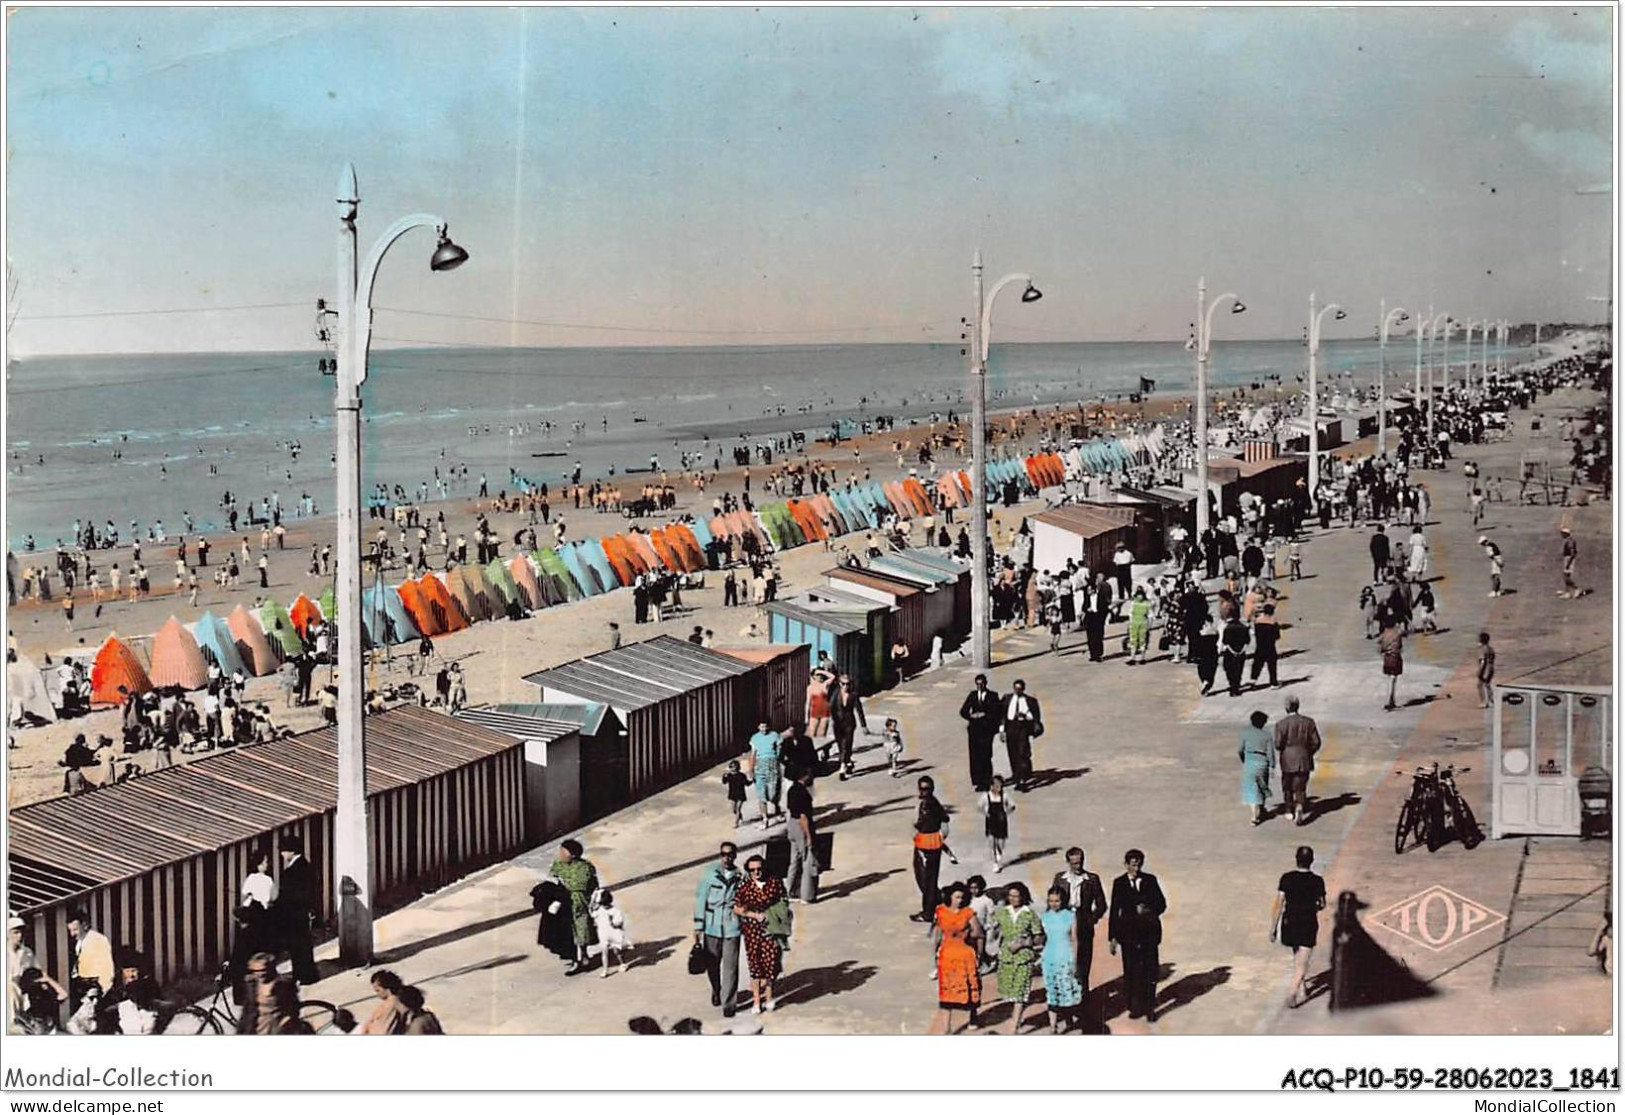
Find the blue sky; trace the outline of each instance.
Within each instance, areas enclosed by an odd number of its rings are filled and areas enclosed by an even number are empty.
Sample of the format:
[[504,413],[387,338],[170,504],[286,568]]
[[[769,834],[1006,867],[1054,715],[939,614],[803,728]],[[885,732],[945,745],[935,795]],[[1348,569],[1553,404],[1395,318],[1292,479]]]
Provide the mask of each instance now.
[[[998,313],[1001,340],[1183,339],[1198,277],[1244,294],[1250,313],[1225,326],[1253,336],[1297,336],[1311,290],[1350,309],[1345,335],[1370,335],[1380,300],[1513,320],[1597,317],[1607,285],[1613,197],[1576,193],[1612,176],[1612,13],[1608,8],[1472,9],[527,9],[23,9],[10,15],[8,46],[8,255],[16,285],[12,353],[305,348],[314,298],[332,293],[338,169],[354,161],[362,185],[362,250],[398,214],[437,210],[474,259],[454,274],[430,276],[426,232],[390,253],[375,298],[380,339],[487,344],[642,344],[953,340],[969,307],[969,257],[980,246],[993,275],[1018,268],[1038,275],[1045,300]],[[116,317],[49,316],[280,303],[281,309]],[[401,309],[569,324],[515,326],[401,314]]]

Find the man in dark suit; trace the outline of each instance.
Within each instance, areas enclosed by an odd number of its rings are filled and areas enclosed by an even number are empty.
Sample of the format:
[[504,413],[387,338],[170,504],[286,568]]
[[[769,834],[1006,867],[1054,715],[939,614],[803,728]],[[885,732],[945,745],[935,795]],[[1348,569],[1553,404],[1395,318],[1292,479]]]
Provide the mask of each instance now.
[[1391,556],[1390,541],[1386,534],[1383,526],[1379,524],[1369,542],[1369,546],[1372,565],[1372,581],[1380,583],[1386,579]]
[[1089,658],[1093,662],[1101,661],[1104,653],[1104,633],[1112,609],[1113,597],[1112,589],[1103,572],[1096,572],[1093,584],[1086,595],[1086,607],[1084,620]]
[[1031,740],[1042,734],[1043,726],[1039,701],[1025,693],[1025,681],[1017,679],[1013,684],[1011,694],[1006,698],[1003,713],[1003,726],[1013,786],[1018,791],[1026,790],[1026,783],[1032,776]]
[[295,839],[284,839],[281,844],[282,871],[278,883],[278,893],[273,905],[275,920],[281,932],[283,947],[289,952],[295,981],[301,985],[313,985],[319,978],[313,955],[312,922],[320,907],[319,884],[314,866],[304,857],[301,843]]
[[1089,995],[1095,927],[1099,920],[1107,914],[1109,908],[1099,876],[1084,868],[1085,854],[1080,847],[1071,847],[1066,854],[1067,867],[1055,874],[1052,885],[1068,895],[1067,906],[1076,912],[1077,946],[1076,966],[1078,978],[1086,1004]]
[[1003,704],[999,694],[989,689],[986,674],[977,674],[974,680],[975,687],[962,704],[960,715],[967,723],[970,779],[976,792],[985,792],[989,787],[993,773],[992,748],[1003,718]]
[[1124,856],[1125,872],[1114,880],[1110,902],[1109,929],[1110,949],[1115,954],[1121,947],[1125,990],[1130,1019],[1142,1017],[1155,1021],[1156,982],[1159,970],[1159,949],[1162,933],[1160,918],[1166,909],[1166,900],[1155,877],[1142,872],[1145,855],[1138,849],[1130,849]]

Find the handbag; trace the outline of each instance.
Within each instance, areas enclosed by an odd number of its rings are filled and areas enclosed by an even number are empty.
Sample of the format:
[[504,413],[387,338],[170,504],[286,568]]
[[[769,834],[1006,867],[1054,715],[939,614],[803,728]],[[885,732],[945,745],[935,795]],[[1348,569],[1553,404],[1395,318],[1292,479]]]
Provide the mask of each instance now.
[[1044,723],[1041,719],[1034,722],[1030,735],[1033,738],[1039,738],[1043,736],[1045,729]]
[[687,968],[690,975],[703,975],[706,971],[706,954],[703,944],[696,941],[689,952],[687,960]]

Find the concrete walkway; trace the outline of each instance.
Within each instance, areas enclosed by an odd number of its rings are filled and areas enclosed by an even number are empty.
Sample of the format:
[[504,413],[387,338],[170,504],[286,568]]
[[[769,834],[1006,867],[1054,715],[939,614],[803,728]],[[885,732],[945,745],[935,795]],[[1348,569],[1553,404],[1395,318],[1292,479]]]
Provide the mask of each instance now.
[[[1494,506],[1485,528],[1506,551],[1512,596],[1487,600],[1485,568],[1456,473],[1428,475],[1436,507],[1429,529],[1445,632],[1408,640],[1400,710],[1386,714],[1379,656],[1362,632],[1356,594],[1369,569],[1366,529],[1311,532],[1301,582],[1284,582],[1282,690],[1201,698],[1193,669],[1161,658],[1130,668],[1110,635],[1108,661],[1090,665],[1075,634],[1051,655],[1046,632],[998,632],[993,686],[1004,693],[1018,676],[1044,705],[1048,732],[1034,747],[1040,785],[1018,799],[1003,880],[1022,879],[1040,895],[1074,843],[1109,884],[1127,847],[1142,847],[1169,898],[1157,1032],[1195,1034],[1278,1032],[1596,1032],[1609,1026],[1609,985],[1570,953],[1593,910],[1607,843],[1516,840],[1393,855],[1392,826],[1413,765],[1432,758],[1474,767],[1461,784],[1484,819],[1485,715],[1477,709],[1472,680],[1477,631],[1494,635],[1503,680],[1567,660],[1542,678],[1608,680],[1609,510]],[[629,1017],[699,1018],[720,1029],[704,980],[685,971],[696,872],[733,833],[719,768],[577,833],[625,912],[639,948],[628,972],[564,977],[559,961],[537,948],[528,892],[554,849],[540,849],[433,895],[378,922],[379,961],[420,986],[450,1033],[625,1033]],[[821,778],[814,789],[821,828],[835,833],[835,863],[814,906],[800,908],[774,1015],[735,1018],[735,1028],[790,1034],[923,1034],[936,1008],[929,938],[906,916],[918,906],[910,864],[913,780],[888,778],[879,747],[867,747],[855,781]],[[1323,998],[1295,1012],[1283,1009],[1290,954],[1267,940],[1270,901],[1298,843],[1312,844],[1331,893],[1353,888],[1375,914],[1438,883],[1509,922],[1435,954],[1374,926],[1373,936],[1432,986],[1431,998],[1377,1011],[1329,1016]],[[953,664],[867,702],[871,725],[898,716],[908,742],[909,775],[930,771],[955,818],[950,843],[962,861],[942,878],[993,877],[967,773],[960,703],[973,671]],[[1278,819],[1253,829],[1239,795],[1238,730],[1254,707],[1276,718],[1288,693],[1319,721],[1326,745],[1311,790],[1320,805],[1312,825],[1298,829]],[[1578,601],[1556,600],[1558,520],[1571,522],[1581,543],[1581,580],[1597,593]],[[1112,1032],[1129,1032],[1119,974],[1100,933],[1094,970],[1103,1013]],[[311,994],[357,1005],[369,1001],[365,972],[342,972],[323,981]],[[1494,471],[1513,472],[1526,437],[1468,451]],[[1547,416],[1586,401],[1576,393],[1545,402]],[[737,834],[746,855],[768,834],[752,827]],[[1005,1030],[1009,1007],[993,1005],[984,1020]]]

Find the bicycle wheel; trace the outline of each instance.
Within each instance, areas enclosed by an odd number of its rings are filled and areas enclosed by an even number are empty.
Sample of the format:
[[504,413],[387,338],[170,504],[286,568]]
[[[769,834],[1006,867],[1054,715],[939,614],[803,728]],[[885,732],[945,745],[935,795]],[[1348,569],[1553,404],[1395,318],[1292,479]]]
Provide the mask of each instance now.
[[1453,794],[1451,803],[1455,816],[1457,834],[1466,850],[1471,850],[1484,840],[1484,836],[1470,807],[1458,791]]
[[1436,791],[1430,796],[1423,814],[1426,819],[1426,824],[1419,835],[1426,837],[1424,841],[1430,853],[1435,853],[1445,842],[1447,837],[1446,830],[1445,808],[1442,795]]
[[300,1005],[300,1019],[311,1027],[313,1032],[319,1034],[329,1031],[332,1027],[337,1010],[336,1006],[329,1002],[318,1000],[301,1000]]
[[160,1032],[166,1035],[177,1036],[189,1036],[218,1035],[222,1032],[218,1020],[209,1012],[197,1007],[188,1006],[177,1011]]
[[1409,839],[1412,833],[1413,821],[1412,801],[1408,800],[1403,803],[1395,829],[1394,840],[1394,851],[1396,855],[1401,854],[1405,851]]

